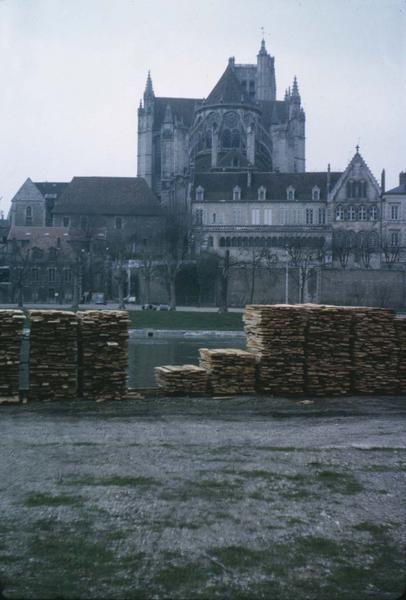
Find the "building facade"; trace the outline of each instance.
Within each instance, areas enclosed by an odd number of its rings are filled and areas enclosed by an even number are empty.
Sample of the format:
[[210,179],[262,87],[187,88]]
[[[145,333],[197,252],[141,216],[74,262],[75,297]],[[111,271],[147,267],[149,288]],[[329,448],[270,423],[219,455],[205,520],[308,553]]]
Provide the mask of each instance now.
[[250,169],[268,172],[305,172],[305,118],[296,76],[293,81],[292,89],[287,90],[283,100],[277,100],[276,90],[275,59],[268,54],[263,40],[255,64],[238,64],[231,57],[222,76],[205,99],[155,97],[151,78],[148,74],[145,92],[138,111],[138,176],[143,177],[161,199],[163,204],[182,208],[187,188],[195,172]]

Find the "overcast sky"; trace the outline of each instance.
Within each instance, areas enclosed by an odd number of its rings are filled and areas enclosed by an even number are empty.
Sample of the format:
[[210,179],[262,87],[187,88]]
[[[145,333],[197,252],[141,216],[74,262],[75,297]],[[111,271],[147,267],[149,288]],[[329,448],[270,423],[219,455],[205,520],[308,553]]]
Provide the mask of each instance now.
[[146,76],[150,68],[156,95],[199,98],[207,96],[225,69],[229,56],[235,56],[236,62],[255,63],[263,26],[268,51],[275,57],[278,100],[282,98],[296,73],[306,115],[307,170],[325,170],[329,161],[333,170],[344,170],[358,142],[363,156],[378,179],[382,168],[386,167],[388,187],[397,185],[399,171],[406,170],[406,136],[404,131],[406,107],[406,0],[197,0],[0,0],[0,183],[1,209],[7,212],[10,200],[28,176],[35,181],[68,181],[75,175],[136,176],[136,152],[137,108],[144,89]]

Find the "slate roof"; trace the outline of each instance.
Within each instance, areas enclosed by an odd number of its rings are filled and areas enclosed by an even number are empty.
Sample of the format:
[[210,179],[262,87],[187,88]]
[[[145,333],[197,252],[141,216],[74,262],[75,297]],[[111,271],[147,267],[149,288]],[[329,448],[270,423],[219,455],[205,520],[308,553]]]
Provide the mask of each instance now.
[[157,198],[142,177],[74,177],[55,204],[53,211],[56,214],[104,215],[149,216],[160,216],[162,211]]
[[43,196],[47,194],[56,194],[58,198],[64,190],[68,184],[67,182],[33,182]]
[[[194,191],[199,186],[204,187],[204,201],[232,200],[233,188],[238,185],[241,189],[241,201],[248,201],[257,200],[259,187],[264,186],[267,191],[266,199],[275,201],[286,200],[286,191],[289,186],[295,187],[295,200],[312,201],[312,190],[314,186],[320,187],[320,200],[326,200],[327,192],[327,172],[286,173],[252,172],[251,187],[247,187],[247,172],[225,172],[223,173],[196,173],[193,186],[192,199],[194,199]],[[330,188],[334,186],[342,174],[341,172],[330,172]]]
[[71,234],[67,232],[66,228],[58,227],[41,227],[15,226],[10,229],[8,236],[8,240],[10,241],[14,239],[18,241],[29,241],[28,248],[38,248],[44,251],[57,247],[59,237],[60,240],[61,250],[64,254],[72,252],[72,246],[67,242],[73,238]]
[[252,101],[242,87],[234,71],[234,68],[230,62],[223,74],[205,101],[205,106],[210,105],[214,105],[222,103],[227,104],[238,104],[245,103],[252,104]]
[[387,191],[383,194],[384,196],[389,195],[405,195],[406,193],[406,183],[404,183],[392,189]]
[[201,99],[180,98],[158,97],[154,97],[154,130],[159,131],[164,121],[166,107],[169,105],[173,116],[178,122],[182,120],[186,127],[190,128],[193,123],[195,109],[202,103]]

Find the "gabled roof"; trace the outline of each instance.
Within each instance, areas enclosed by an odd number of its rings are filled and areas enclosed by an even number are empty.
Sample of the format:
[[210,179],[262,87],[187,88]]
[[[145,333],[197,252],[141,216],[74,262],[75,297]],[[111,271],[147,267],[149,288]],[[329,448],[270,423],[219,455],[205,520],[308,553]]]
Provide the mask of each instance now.
[[170,107],[172,115],[176,121],[183,122],[186,127],[191,127],[193,122],[195,110],[201,103],[203,101],[199,99],[181,98],[157,97],[154,100],[154,130],[156,131],[160,130],[164,120],[167,106]]
[[340,189],[347,179],[351,177],[350,173],[353,167],[354,163],[360,162],[362,166],[366,171],[370,178],[370,180],[373,184],[375,188],[378,195],[380,194],[380,188],[378,183],[365,161],[359,152],[357,146],[357,150],[350,162],[338,181],[336,182],[335,186],[331,188],[331,197],[334,197]]
[[[295,201],[312,201],[312,189],[317,186],[320,190],[320,200],[326,200],[328,172],[284,173],[252,172],[251,187],[247,185],[248,181],[247,172],[214,172],[210,173],[195,173],[194,190],[200,185],[204,190],[204,201],[232,200],[232,191],[235,186],[241,187],[241,201],[247,201],[257,200],[258,190],[262,185],[267,191],[266,199],[275,201],[286,200],[286,191],[289,186],[293,186],[295,190]],[[330,185],[334,186],[342,174],[341,172],[330,172]]]
[[62,193],[68,184],[68,182],[33,182],[35,186],[36,186],[43,196],[50,194],[56,194],[57,197]]
[[162,211],[157,198],[142,177],[74,177],[55,204],[54,214],[108,215],[121,216],[160,216]]
[[222,103],[227,104],[253,103],[242,87],[234,71],[233,63],[229,62],[228,66],[219,80],[205,101],[205,105],[213,105]]

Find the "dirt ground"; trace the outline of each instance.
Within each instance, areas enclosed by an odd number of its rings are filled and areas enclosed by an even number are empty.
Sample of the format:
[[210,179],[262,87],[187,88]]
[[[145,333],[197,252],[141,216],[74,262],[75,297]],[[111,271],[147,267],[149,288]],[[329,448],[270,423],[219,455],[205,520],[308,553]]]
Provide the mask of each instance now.
[[290,600],[294,598],[329,600],[398,599],[405,587],[405,507],[406,441],[405,436],[406,406],[403,398],[358,398],[311,400],[256,398],[225,399],[156,399],[111,403],[51,403],[0,407],[0,577],[6,598],[114,598],[210,598]]

